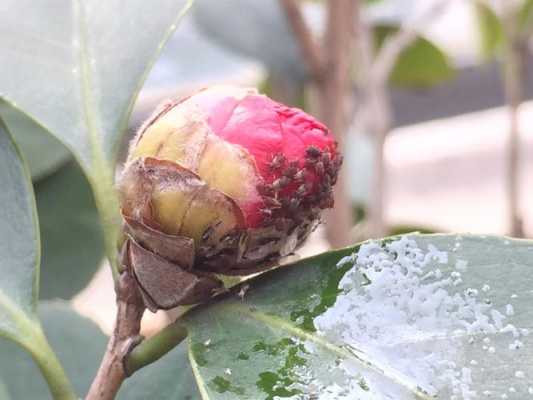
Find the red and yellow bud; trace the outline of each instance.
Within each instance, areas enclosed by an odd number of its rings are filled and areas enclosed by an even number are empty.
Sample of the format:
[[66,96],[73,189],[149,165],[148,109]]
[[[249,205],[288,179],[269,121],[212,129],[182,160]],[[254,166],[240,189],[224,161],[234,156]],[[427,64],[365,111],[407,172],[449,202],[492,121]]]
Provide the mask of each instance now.
[[[342,161],[333,138],[326,127],[302,111],[279,104],[253,90],[228,87],[216,87],[204,90],[180,102],[166,104],[145,123],[132,143],[128,160],[119,184],[120,197],[127,238],[123,254],[124,264],[133,270],[150,309],[165,308],[204,300],[223,284],[213,274],[247,275],[272,266],[282,257],[292,253],[304,240],[317,224],[321,209],[333,206],[332,188]],[[166,280],[164,290],[158,290],[159,280]],[[164,278],[169,271],[175,271],[171,280]]]

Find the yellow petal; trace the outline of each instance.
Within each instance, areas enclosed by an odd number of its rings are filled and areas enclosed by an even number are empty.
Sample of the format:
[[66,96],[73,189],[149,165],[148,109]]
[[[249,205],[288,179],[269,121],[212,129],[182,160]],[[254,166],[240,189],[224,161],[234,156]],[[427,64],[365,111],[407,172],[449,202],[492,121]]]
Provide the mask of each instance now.
[[194,191],[186,190],[177,186],[173,186],[164,189],[158,188],[153,192],[152,201],[152,209],[155,219],[165,233],[176,235],[180,234],[184,218],[193,199],[194,195]]
[[[151,220],[145,222],[150,226],[156,226],[163,232],[167,234],[184,236],[192,238],[197,246],[219,240],[230,232],[243,225],[243,217],[241,211],[235,202],[221,192],[210,188],[198,175],[174,162],[149,157],[135,162],[129,165],[138,165],[139,175],[149,183],[148,187],[150,191],[148,198]],[[209,240],[204,240],[203,236],[209,230]],[[138,186],[138,190],[142,190],[142,186]],[[138,178],[136,182],[141,182]],[[146,204],[141,207],[146,208]]]
[[[215,190],[207,188],[203,192],[198,192],[187,211],[184,219],[180,234],[194,239],[197,244],[204,242],[216,242],[229,233],[242,225],[242,215],[239,209],[229,198]],[[209,231],[209,235],[205,238],[201,237]]]
[[138,137],[130,155],[130,160],[140,157],[152,157],[164,160],[174,161],[192,170],[196,169],[198,164],[198,160],[202,153],[205,145],[206,138],[210,131],[209,127],[203,115],[196,107],[179,105],[179,107],[175,107],[163,115],[143,132]]
[[226,142],[214,135],[208,135],[206,145],[200,161],[197,173],[210,187],[218,190],[224,193],[241,205],[251,202],[255,202],[260,198],[256,188],[259,182],[258,176],[255,165],[246,150],[237,145],[231,144]]

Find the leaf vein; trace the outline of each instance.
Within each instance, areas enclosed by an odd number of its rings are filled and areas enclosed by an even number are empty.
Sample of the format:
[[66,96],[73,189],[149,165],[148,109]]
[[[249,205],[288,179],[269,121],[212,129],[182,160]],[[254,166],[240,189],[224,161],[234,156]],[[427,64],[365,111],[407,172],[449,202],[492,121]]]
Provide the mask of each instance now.
[[353,359],[364,366],[381,374],[396,383],[404,387],[413,393],[420,399],[428,400],[432,398],[417,383],[402,373],[384,365],[381,365],[371,359],[362,351],[352,347],[349,350],[334,344],[328,341],[323,338],[303,330],[276,316],[270,315],[256,311],[252,311],[247,307],[237,303],[226,305],[230,308],[233,308],[240,313],[265,324],[275,326],[299,337],[303,339],[309,340],[336,354],[345,358]]

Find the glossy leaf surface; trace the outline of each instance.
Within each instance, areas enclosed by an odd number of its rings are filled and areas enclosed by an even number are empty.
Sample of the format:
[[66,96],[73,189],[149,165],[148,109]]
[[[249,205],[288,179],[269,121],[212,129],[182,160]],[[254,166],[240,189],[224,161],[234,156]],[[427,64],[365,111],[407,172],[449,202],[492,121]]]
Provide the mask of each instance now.
[[57,0],[52,2],[41,3],[30,0],[6,0],[0,9],[0,63],[4,72],[0,75],[0,97],[12,107],[18,109],[62,141],[71,151],[85,171],[91,183],[106,236],[106,252],[116,273],[116,243],[118,239],[120,219],[117,196],[113,185],[115,161],[118,145],[125,130],[133,104],[150,68],[192,0],[163,0],[156,7],[141,0],[129,1],[126,7],[120,0],[104,1]]
[[25,159],[28,163],[33,182],[39,180],[51,174],[67,162],[71,157],[68,149],[49,133],[21,112],[15,109],[4,102],[0,102],[0,115],[3,119],[11,133],[14,135],[14,139],[24,155]]
[[[323,254],[277,270],[251,281],[243,299],[235,293],[218,303],[199,308],[186,318],[190,331],[190,355],[196,378],[204,399],[409,399],[440,398],[475,399],[473,393],[490,394],[496,398],[521,399],[528,398],[533,376],[533,337],[528,333],[533,326],[533,276],[533,243],[494,237],[428,235],[411,237],[412,241],[394,239],[372,245],[364,244],[354,267],[352,254],[357,248]],[[344,264],[336,266],[343,257]]]
[[39,236],[34,198],[29,173],[5,126],[0,122],[0,185],[2,189],[0,193],[0,306],[0,336],[6,336],[21,342],[28,335],[35,318],[36,299],[38,295],[40,249]]
[[117,144],[126,124],[133,101],[149,68],[154,61],[168,35],[174,30],[181,11],[187,2],[166,0],[154,7],[141,0],[129,1],[127,7],[120,1],[115,0],[103,2],[95,1],[60,0],[49,3],[37,3],[31,0],[9,0],[4,3],[0,13],[2,40],[0,56],[3,72],[0,78],[0,95],[12,105],[22,110],[49,130],[71,148],[83,165],[90,170],[101,167],[99,163],[113,159]]
[[35,184],[35,192],[41,232],[42,250],[40,293],[41,299],[53,299],[57,298],[70,299],[87,285],[104,258],[103,236],[89,183],[78,165],[72,161],[53,174]]

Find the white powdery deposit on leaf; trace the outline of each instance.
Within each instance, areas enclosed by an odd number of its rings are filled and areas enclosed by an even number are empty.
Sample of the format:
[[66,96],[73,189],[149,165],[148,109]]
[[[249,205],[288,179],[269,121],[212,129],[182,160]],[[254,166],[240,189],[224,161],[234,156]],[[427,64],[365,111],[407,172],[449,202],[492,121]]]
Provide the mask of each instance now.
[[[522,343],[516,339],[521,336],[520,330],[504,322],[512,313],[508,305],[505,310],[499,311],[479,293],[486,294],[490,287],[471,288],[461,291],[456,287],[468,265],[466,261],[458,261],[450,272],[442,272],[437,265],[448,263],[448,254],[431,245],[425,250],[419,248],[415,240],[406,237],[387,243],[370,242],[361,246],[358,253],[343,258],[338,265],[354,264],[340,282],[339,287],[342,291],[334,305],[314,321],[319,333],[335,343],[364,351],[370,359],[398,371],[431,395],[447,394],[447,398],[468,400],[480,398],[484,392],[483,381],[476,382],[472,369],[464,366],[469,364],[473,368],[482,368],[478,363],[462,360],[457,348],[463,343],[479,343],[487,353],[496,353],[496,348],[483,343],[481,339],[486,338],[485,343],[489,343],[488,335],[499,333],[508,334],[509,343],[504,350],[521,348]],[[376,399],[388,399],[393,397],[381,394],[382,388],[369,377],[368,384]]]

